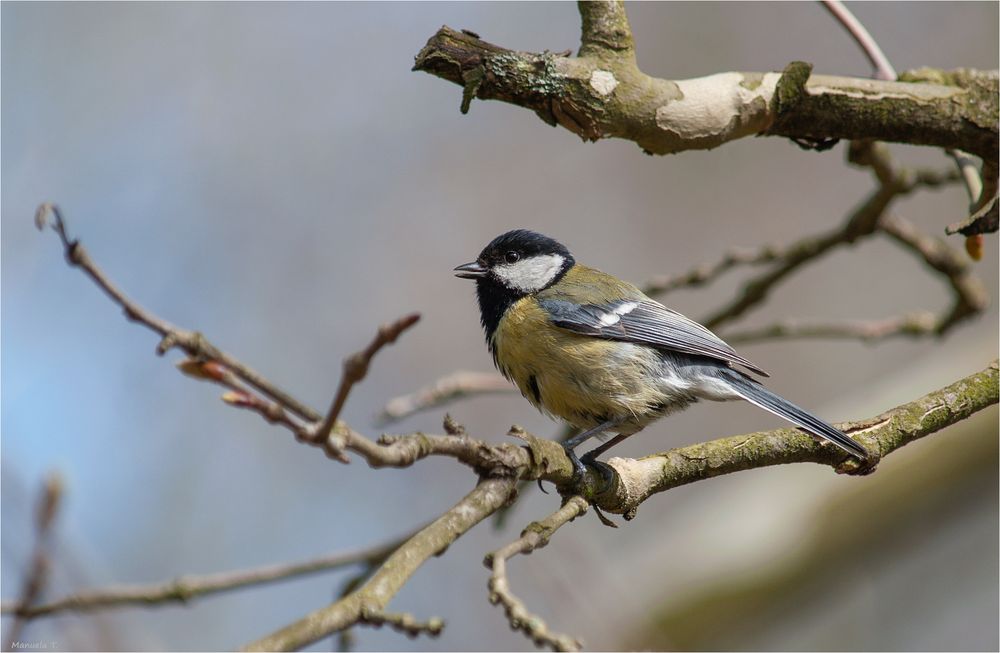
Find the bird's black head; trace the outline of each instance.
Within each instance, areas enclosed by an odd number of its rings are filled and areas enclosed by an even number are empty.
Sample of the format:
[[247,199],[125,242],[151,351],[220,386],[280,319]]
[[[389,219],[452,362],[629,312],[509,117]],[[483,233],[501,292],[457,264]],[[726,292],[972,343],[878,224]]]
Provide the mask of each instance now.
[[457,276],[476,280],[482,321],[489,339],[507,308],[520,298],[536,293],[555,284],[576,262],[568,249],[556,240],[532,231],[520,229],[499,235],[483,249],[476,261],[459,266],[455,270]]

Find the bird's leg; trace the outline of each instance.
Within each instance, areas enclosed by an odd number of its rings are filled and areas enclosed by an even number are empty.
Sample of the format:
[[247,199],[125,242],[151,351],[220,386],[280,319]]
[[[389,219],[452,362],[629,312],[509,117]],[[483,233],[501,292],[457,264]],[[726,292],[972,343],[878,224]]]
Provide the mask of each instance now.
[[[573,483],[578,483],[585,473],[586,469],[584,464],[575,454],[574,449],[587,440],[619,425],[620,421],[610,420],[572,437],[561,443],[574,468]],[[595,450],[599,453],[623,439],[620,435]],[[592,463],[593,453],[588,453],[583,457]],[[606,470],[601,470],[603,476]]]
[[627,438],[631,434],[618,434],[614,438],[583,455],[580,460],[583,464],[595,467],[601,474],[606,488],[614,481],[614,473],[606,463],[596,460],[596,458],[606,451]]
[[619,434],[610,440],[604,443],[583,455],[581,459],[585,464],[591,464],[595,463],[597,457],[617,444],[625,440],[630,434]]

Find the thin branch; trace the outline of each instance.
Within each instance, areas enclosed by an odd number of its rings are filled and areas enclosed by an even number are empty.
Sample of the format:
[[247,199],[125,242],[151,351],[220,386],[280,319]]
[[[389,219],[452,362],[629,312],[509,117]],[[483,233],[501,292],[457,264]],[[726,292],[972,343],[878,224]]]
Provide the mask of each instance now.
[[579,651],[582,647],[581,641],[568,635],[551,631],[543,620],[529,611],[523,601],[516,597],[510,590],[506,569],[506,561],[518,553],[526,555],[546,545],[556,530],[576,517],[585,513],[589,503],[578,496],[568,498],[561,508],[542,521],[530,523],[518,539],[487,556],[483,563],[492,570],[489,582],[490,603],[502,605],[512,629],[521,631],[538,646],[546,646],[555,651]]
[[381,614],[391,599],[427,559],[442,552],[455,540],[511,499],[516,477],[484,479],[468,494],[454,506],[399,547],[371,577],[356,591],[326,607],[313,612],[298,621],[247,646],[246,651],[279,651],[295,650],[356,624],[366,615]]
[[905,248],[916,254],[930,267],[946,278],[955,295],[953,307],[938,320],[933,333],[939,335],[944,334],[961,321],[981,312],[989,305],[989,292],[983,283],[974,273],[972,265],[958,250],[952,248],[940,238],[935,238],[921,233],[916,226],[898,215],[886,214],[880,219],[879,229]]
[[156,350],[160,356],[173,347],[178,347],[194,358],[218,361],[238,375],[243,381],[305,419],[315,421],[321,419],[319,414],[270,382],[259,373],[219,349],[204,338],[200,333],[181,329],[147,311],[129,298],[116,286],[107,277],[93,262],[80,242],[69,238],[60,209],[53,203],[44,203],[37,209],[35,219],[36,225],[41,231],[47,225],[51,225],[62,241],[67,261],[70,265],[80,268],[117,304],[121,307],[129,320],[140,323],[160,335],[161,339]]
[[881,320],[863,321],[829,322],[821,321],[807,322],[790,319],[777,322],[757,328],[726,332],[726,341],[732,344],[741,344],[773,340],[812,339],[843,339],[860,340],[867,343],[897,337],[921,337],[938,334],[939,319],[932,313],[924,311]]
[[35,609],[35,604],[42,593],[47,582],[50,567],[49,552],[52,527],[59,509],[63,493],[63,483],[60,476],[54,473],[48,476],[43,485],[36,510],[35,528],[36,539],[30,565],[24,579],[20,599],[12,603],[12,608],[15,618],[5,636],[6,648],[14,650],[24,647],[21,637],[30,618],[30,612]]
[[390,324],[381,325],[372,341],[365,349],[355,353],[344,360],[342,377],[336,393],[324,420],[318,429],[317,436],[319,440],[326,440],[329,436],[353,386],[365,378],[372,358],[384,346],[394,343],[401,334],[419,321],[420,316],[417,312],[403,317]]
[[456,371],[413,393],[396,397],[388,401],[377,418],[378,425],[382,426],[397,422],[419,412],[443,406],[460,399],[479,395],[513,391],[513,386],[497,373],[488,373],[465,371]]
[[[595,497],[595,505],[610,512],[623,513],[627,519],[634,517],[639,504],[654,494],[697,481],[740,471],[782,464],[808,462],[832,465],[842,474],[856,471],[856,462],[852,459],[845,460],[838,452],[814,442],[812,438],[794,429],[780,429],[724,438],[672,450],[638,459],[611,458],[608,463],[617,473],[616,482]],[[1000,364],[996,359],[987,368],[940,389],[867,420],[840,424],[839,428],[882,457],[908,444],[963,420],[975,413],[998,403],[998,371]]]
[[[816,247],[816,243],[824,241],[822,236],[810,236],[787,245],[768,244],[755,248],[732,248],[716,261],[701,264],[679,274],[658,276],[647,280],[641,290],[648,295],[663,295],[682,288],[696,288],[710,284],[727,272],[739,266],[757,267],[773,263],[787,263],[802,256],[803,252],[812,252],[811,256],[819,256],[827,250]],[[893,185],[899,195],[906,194],[921,188],[936,188],[959,181],[959,173],[955,170],[939,170],[928,168],[903,169],[897,176],[890,168],[883,170],[887,182]],[[865,165],[875,165],[884,158],[869,156],[869,160],[861,162]],[[850,231],[852,218],[845,223],[843,231]],[[851,235],[856,239],[869,234],[855,233]]]
[[846,322],[834,322],[818,321],[810,323],[793,320],[780,321],[763,327],[726,333],[727,341],[734,344],[779,339],[817,338],[856,339],[868,342],[900,336],[913,337],[938,336],[944,334],[962,321],[985,310],[989,302],[989,293],[982,281],[976,276],[968,260],[957,250],[949,246],[944,240],[921,233],[914,224],[897,215],[886,213],[879,220],[878,229],[906,249],[917,255],[930,267],[946,278],[954,294],[953,306],[939,315],[923,311],[881,320]]
[[406,634],[409,638],[414,638],[421,634],[426,634],[432,637],[437,637],[442,631],[445,625],[442,619],[434,617],[424,622],[417,620],[413,615],[406,613],[389,613],[378,611],[363,612],[360,616],[359,623],[373,626],[377,628],[387,625],[397,631]]
[[[778,249],[776,265],[769,270],[746,282],[738,296],[706,318],[703,323],[712,330],[732,321],[766,300],[776,286],[803,265],[813,262],[838,247],[854,244],[883,230],[884,217],[894,199],[921,188],[938,186],[956,181],[960,178],[957,169],[942,173],[934,170],[895,169],[886,146],[880,143],[867,143],[851,149],[852,162],[872,168],[880,185],[848,218],[841,227],[822,235],[806,237],[783,249]],[[954,281],[961,278],[961,282],[951,283],[967,312],[947,322],[949,327],[962,318],[980,311],[984,308],[982,285],[967,265],[963,265],[960,273],[947,271],[938,266],[931,266]],[[860,332],[854,328],[845,330],[839,326],[828,332],[844,338],[848,332]],[[942,242],[934,247],[935,252],[954,252]],[[743,332],[744,342],[749,335],[762,336],[763,332]],[[906,332],[910,335],[920,335],[920,328]],[[765,327],[770,334],[772,327]]]
[[756,249],[734,248],[725,253],[722,258],[717,261],[697,266],[686,272],[674,275],[663,275],[650,278],[640,289],[647,295],[663,295],[678,289],[700,287],[711,283],[733,268],[743,265],[754,266],[775,262],[784,258],[789,250],[775,245],[766,245]]
[[897,79],[897,73],[881,49],[877,42],[858,19],[854,15],[840,0],[822,0],[823,7],[839,21],[854,39],[870,61],[875,71],[874,78],[887,81]]
[[13,613],[29,619],[54,615],[65,612],[83,612],[140,605],[155,606],[178,602],[185,603],[200,597],[286,580],[356,564],[365,564],[384,559],[411,536],[406,536],[367,549],[345,553],[337,553],[305,561],[201,576],[182,576],[168,582],[155,584],[112,587],[80,592],[46,603],[22,609],[17,603],[3,602],[2,613]]
[[878,223],[878,219],[899,193],[895,187],[879,186],[849,217],[842,227],[818,236],[803,238],[789,247],[779,263],[774,268],[745,283],[739,296],[710,315],[703,322],[709,329],[715,329],[739,317],[766,299],[775,286],[802,266],[816,260],[837,247],[853,243],[874,233]]

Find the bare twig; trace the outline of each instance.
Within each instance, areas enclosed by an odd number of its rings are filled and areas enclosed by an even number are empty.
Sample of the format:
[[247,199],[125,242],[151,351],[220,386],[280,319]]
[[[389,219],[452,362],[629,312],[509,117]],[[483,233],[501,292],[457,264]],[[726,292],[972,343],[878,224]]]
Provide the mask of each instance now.
[[173,347],[179,347],[194,358],[218,361],[234,372],[242,380],[303,418],[314,421],[321,419],[319,414],[270,382],[259,373],[222,351],[205,339],[200,333],[179,328],[147,311],[129,298],[116,286],[107,277],[93,262],[80,242],[69,238],[60,209],[54,203],[43,203],[36,212],[35,221],[40,230],[49,224],[59,236],[63,244],[67,261],[70,265],[79,267],[117,304],[122,308],[126,317],[147,327],[162,336],[156,350],[160,356]]
[[865,53],[875,70],[874,78],[884,80],[895,80],[897,75],[895,70],[877,43],[864,26],[840,0],[822,0],[822,4],[845,28]]
[[324,442],[329,436],[353,386],[366,376],[370,362],[375,354],[386,345],[394,343],[401,334],[419,321],[420,316],[417,312],[405,316],[391,323],[380,326],[374,338],[366,348],[350,356],[344,360],[342,377],[336,393],[325,418],[316,433],[317,439]]
[[673,275],[664,275],[651,278],[641,288],[646,295],[662,295],[681,288],[692,288],[706,285],[714,281],[728,271],[740,265],[752,266],[775,262],[785,257],[787,250],[774,245],[766,245],[756,249],[732,249],[717,261],[700,265],[684,273]]
[[[932,188],[955,182],[960,178],[956,170],[942,171],[922,168],[901,170],[897,175],[889,168],[882,173],[893,190],[882,193],[875,192],[870,199],[851,215],[841,229],[826,235],[805,237],[788,245],[769,244],[756,248],[733,248],[717,261],[700,265],[684,273],[652,277],[641,288],[647,295],[662,295],[681,288],[698,287],[712,283],[726,272],[738,266],[758,266],[775,263],[774,268],[748,283],[743,290],[744,297],[734,302],[707,319],[706,323],[711,327],[719,327],[765,299],[771,288],[800,266],[823,255],[836,246],[855,242],[874,233],[878,217],[895,195],[907,194],[919,188]],[[884,156],[869,157],[868,165],[881,165]]]
[[112,587],[76,593],[48,603],[21,608],[17,603],[3,603],[3,613],[13,612],[29,619],[54,615],[65,612],[84,612],[137,605],[154,606],[178,602],[185,603],[204,596],[286,580],[356,564],[374,564],[384,559],[411,536],[407,536],[366,549],[353,552],[333,554],[295,563],[282,564],[245,570],[200,576],[182,576],[168,582],[156,584]]
[[513,391],[513,386],[498,374],[466,371],[456,371],[413,393],[393,398],[387,402],[377,418],[379,425],[391,424],[422,411],[443,406],[455,400],[478,395]]
[[63,491],[63,482],[58,474],[52,473],[46,479],[43,485],[35,515],[35,523],[36,539],[30,565],[24,579],[20,599],[12,603],[9,611],[16,615],[4,638],[5,648],[13,650],[24,647],[21,637],[37,601],[47,582],[50,567],[49,552],[52,526],[58,511]]
[[[961,179],[957,170],[944,173],[930,170],[895,169],[886,147],[880,143],[866,143],[853,148],[851,154],[854,162],[871,167],[880,185],[849,217],[841,227],[824,235],[803,238],[780,252],[776,264],[772,269],[746,282],[739,296],[705,319],[704,323],[710,328],[717,328],[735,319],[766,299],[775,286],[800,267],[815,260],[839,246],[849,245],[882,231],[891,232],[894,218],[884,218],[892,201],[919,188],[936,186]],[[931,264],[932,268],[949,278],[957,298],[955,316],[947,319],[945,329],[928,332],[908,317],[894,318],[901,334],[916,336],[932,333],[941,333],[963,318],[981,311],[985,306],[985,290],[969,267],[955,258],[958,254],[943,242],[934,241],[935,262],[947,259],[947,265]],[[849,337],[853,334],[866,340],[870,331],[866,326],[839,324],[807,329],[803,335],[810,337]],[[780,324],[737,334],[744,341],[789,336],[802,330]],[[888,324],[870,324],[879,338],[894,334]],[[922,236],[920,241],[926,253],[929,246],[927,237]],[[911,249],[921,251],[912,243],[902,243]]]
[[726,332],[726,341],[732,344],[737,344],[772,340],[811,339],[817,338],[828,339],[853,339],[868,342],[903,336],[919,337],[937,334],[938,320],[933,313],[923,311],[882,320],[839,322],[805,322],[789,319],[758,328]]
[[975,275],[969,262],[958,250],[954,249],[941,239],[925,235],[912,223],[897,215],[887,214],[880,219],[879,228],[899,244],[922,258],[926,264],[946,278],[955,295],[953,307],[938,320],[933,333],[940,335],[945,333],[961,321],[984,310],[989,302],[989,294],[983,282]]
[[816,260],[836,247],[854,243],[859,239],[867,237],[875,232],[879,218],[899,192],[895,187],[880,186],[849,217],[842,227],[818,236],[804,238],[791,245],[774,268],[745,283],[739,296],[706,318],[703,323],[712,330],[735,319],[765,300],[775,286],[802,266]]
[[923,311],[881,320],[848,322],[830,322],[818,321],[809,323],[792,320],[781,321],[759,328],[726,333],[726,339],[731,343],[743,343],[779,339],[814,338],[857,339],[868,342],[898,336],[917,337],[942,335],[963,320],[984,311],[989,301],[988,292],[982,281],[973,273],[972,267],[964,256],[941,239],[925,235],[912,223],[897,215],[886,213],[879,219],[878,228],[903,247],[919,256],[930,267],[946,278],[953,291],[955,299],[952,307],[939,315]]
[[413,615],[406,613],[390,613],[378,611],[363,611],[358,622],[378,628],[384,625],[388,625],[398,632],[403,633],[412,638],[416,637],[421,634],[426,634],[432,637],[438,637],[445,626],[442,619],[434,617],[425,622],[418,621]]
[[481,480],[478,485],[457,504],[411,538],[396,550],[362,587],[330,605],[307,615],[298,621],[247,646],[247,650],[266,651],[295,650],[359,622],[365,614],[379,614],[423,562],[446,549],[451,543],[512,498],[516,478],[492,478]]
[[517,554],[529,554],[536,549],[544,547],[554,532],[577,516],[585,513],[588,507],[587,501],[578,496],[567,499],[561,508],[542,521],[531,523],[515,541],[488,555],[484,562],[492,571],[489,583],[490,602],[502,605],[512,629],[521,631],[538,646],[546,646],[555,651],[579,651],[583,645],[580,641],[568,635],[552,632],[541,618],[531,613],[523,602],[511,592],[506,571],[506,560]]

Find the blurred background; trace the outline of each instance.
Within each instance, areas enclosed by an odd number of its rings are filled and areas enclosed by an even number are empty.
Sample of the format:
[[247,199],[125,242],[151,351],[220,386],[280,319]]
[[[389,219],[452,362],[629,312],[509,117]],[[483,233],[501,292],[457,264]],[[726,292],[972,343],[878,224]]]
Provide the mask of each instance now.
[[[339,378],[342,358],[367,343],[378,324],[417,309],[424,320],[378,358],[342,414],[356,428],[375,435],[374,417],[386,401],[458,369],[490,371],[471,286],[450,273],[502,230],[526,226],[562,239],[582,261],[636,282],[714,260],[728,247],[784,243],[834,227],[874,186],[869,172],[844,165],[845,144],[824,153],[805,152],[783,139],[746,139],[713,151],[652,158],[627,141],[586,144],[517,107],[478,101],[461,117],[459,87],[410,69],[414,55],[442,24],[476,31],[489,41],[520,50],[577,48],[580,19],[572,3],[140,3],[2,3],[2,14],[2,597],[17,597],[34,537],[32,509],[45,473],[60,471],[67,487],[56,529],[49,599],[74,590],[252,567],[367,546],[407,532],[448,508],[473,485],[469,470],[448,460],[427,460],[409,469],[372,471],[363,462],[340,466],[253,415],[223,405],[219,388],[187,379],[153,353],[157,337],[129,322],[83,274],[66,266],[56,236],[36,232],[31,217],[40,201],[56,201],[98,264],[138,302],[176,324],[198,330],[314,407],[326,408]],[[644,503],[636,520],[612,531],[590,515],[563,529],[543,552],[511,562],[512,589],[556,629],[582,637],[591,649],[998,649],[997,412],[995,408],[888,457],[871,478],[842,478],[819,466],[798,465],[743,473],[677,489]],[[680,79],[729,70],[771,71],[797,59],[813,62],[816,72],[869,76],[869,64],[849,37],[817,3],[630,3],[640,66],[650,74]],[[741,352],[771,372],[770,387],[834,422],[868,417],[981,369],[998,354],[996,303],[985,315],[936,340],[774,342],[743,346]],[[233,649],[329,602],[352,572],[346,571],[169,606],[34,620],[21,638],[72,650]],[[388,630],[357,629],[356,647],[367,650],[532,649],[488,602],[482,557],[558,506],[558,497],[526,491],[502,530],[485,522],[422,568],[389,607],[448,621],[441,638],[411,640]],[[877,238],[837,251],[797,274],[736,326],[760,326],[781,318],[879,318],[950,305],[947,285],[893,243]],[[900,71],[921,66],[997,68],[997,3],[865,3],[851,6]],[[661,421],[615,451],[634,456],[726,435],[782,426],[753,406],[710,404]],[[500,443],[512,422],[544,435],[559,429],[512,392],[468,400],[448,408],[475,435]],[[894,207],[935,236],[966,213],[965,192],[956,186],[914,194]],[[748,273],[743,270],[705,289],[670,294],[666,303],[697,320],[730,298]],[[941,151],[893,147],[898,162],[948,168]],[[442,409],[392,425],[393,432],[440,431]],[[979,270],[996,300],[997,239],[989,236]]]

